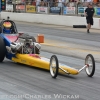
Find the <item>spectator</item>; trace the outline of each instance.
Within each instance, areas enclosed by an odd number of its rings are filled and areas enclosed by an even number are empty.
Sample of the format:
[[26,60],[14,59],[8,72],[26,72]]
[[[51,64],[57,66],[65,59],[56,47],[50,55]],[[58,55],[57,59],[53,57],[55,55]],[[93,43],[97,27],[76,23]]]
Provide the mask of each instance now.
[[92,3],[93,7],[98,7],[98,4],[94,2],[93,1],[93,5]]
[[56,7],[58,6],[58,0],[53,0],[55,8]]
[[83,2],[82,2],[79,0],[77,0],[76,3],[78,7],[83,7]]
[[49,2],[49,6],[52,7],[53,7],[54,3],[53,0],[50,0]]
[[36,6],[36,4],[35,0],[33,0],[32,3],[33,6]]
[[50,2],[50,0],[44,0],[45,6],[47,7],[48,6],[48,2]]
[[73,2],[71,1],[73,0],[70,0],[70,1],[67,6],[70,7],[75,7],[75,3]]
[[100,1],[98,0],[93,0],[94,3],[98,3]]
[[95,11],[94,10],[94,9],[90,3],[88,6],[88,9],[87,7],[85,11],[87,23],[87,33],[91,33],[89,31],[91,27],[92,24],[93,26],[93,16]]
[[85,2],[92,3],[94,1],[92,0],[85,0]]
[[62,0],[63,7],[67,6],[66,5],[66,2],[68,2],[68,0]]
[[41,6],[45,6],[45,2],[42,0],[41,0],[40,5]]
[[64,7],[65,5],[65,1],[67,0],[58,0],[58,7]]
[[36,0],[36,6],[39,6],[41,1],[42,0]]
[[65,0],[65,6],[67,6],[67,5],[69,1],[70,0]]
[[58,0],[58,7],[62,7],[63,6],[62,3],[63,1],[62,0]]
[[97,7],[100,7],[100,3],[99,4],[98,2]]

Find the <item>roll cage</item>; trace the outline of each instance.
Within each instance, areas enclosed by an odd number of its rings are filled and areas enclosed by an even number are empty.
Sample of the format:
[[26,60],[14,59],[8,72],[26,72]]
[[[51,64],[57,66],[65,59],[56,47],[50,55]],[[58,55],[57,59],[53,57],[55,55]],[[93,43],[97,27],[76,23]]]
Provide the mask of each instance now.
[[17,34],[18,32],[16,26],[16,25],[12,20],[6,19],[8,20],[3,19],[0,23],[0,33],[3,33],[4,26],[3,25],[4,22],[10,22],[12,24],[11,27],[11,34]]

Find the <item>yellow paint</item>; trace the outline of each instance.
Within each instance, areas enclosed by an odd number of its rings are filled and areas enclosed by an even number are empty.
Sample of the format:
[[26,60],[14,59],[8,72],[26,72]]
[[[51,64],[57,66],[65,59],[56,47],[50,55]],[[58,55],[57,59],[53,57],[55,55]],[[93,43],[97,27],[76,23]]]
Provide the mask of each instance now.
[[32,13],[36,12],[36,6],[30,5],[26,5],[26,12]]
[[[30,56],[27,54],[16,54],[16,58],[13,57],[12,59],[15,63],[16,62],[28,65],[35,67],[41,68],[44,69],[49,70],[49,63],[50,65],[49,61],[46,61],[42,59]],[[75,75],[78,74],[78,70],[76,69],[64,66],[60,65],[62,66],[59,66],[71,74]],[[65,74],[63,71],[59,70],[59,73],[64,74]]]
[[[70,67],[69,69],[69,67],[61,66],[60,67],[65,70],[71,74],[75,75],[79,74],[78,70]],[[59,73],[66,74],[66,73],[59,69]]]

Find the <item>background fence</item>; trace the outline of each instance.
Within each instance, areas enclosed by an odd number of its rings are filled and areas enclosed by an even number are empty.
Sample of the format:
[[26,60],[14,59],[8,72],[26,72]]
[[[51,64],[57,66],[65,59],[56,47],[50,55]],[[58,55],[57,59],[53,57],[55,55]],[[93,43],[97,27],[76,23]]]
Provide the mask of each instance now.
[[[77,16],[76,15],[80,16],[84,16],[84,12],[87,7],[88,3],[89,2],[66,2],[68,3],[64,2],[45,2],[41,0],[41,2],[30,1],[26,2],[22,1],[24,2],[18,1],[20,2],[16,1],[18,2],[12,1],[13,2],[9,1],[7,2],[6,5],[6,9],[5,11],[15,12],[18,13],[22,13],[20,12],[25,13],[38,13],[42,14],[40,13],[45,14],[54,14],[67,15],[71,15],[75,16],[73,15]],[[91,2],[92,3],[95,10],[95,16],[99,17],[100,15],[100,4],[99,2],[95,3]]]

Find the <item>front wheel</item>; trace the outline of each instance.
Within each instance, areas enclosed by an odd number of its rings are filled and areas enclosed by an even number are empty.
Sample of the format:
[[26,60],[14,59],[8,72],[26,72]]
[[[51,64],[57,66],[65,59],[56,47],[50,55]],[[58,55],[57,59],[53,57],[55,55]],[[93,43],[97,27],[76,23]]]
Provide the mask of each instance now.
[[88,54],[85,59],[85,65],[87,65],[86,69],[85,69],[88,76],[91,77],[94,75],[95,71],[95,62],[94,57],[90,54]]
[[52,55],[50,59],[50,73],[52,77],[52,78],[56,78],[58,74],[59,66],[58,59],[56,55]]

